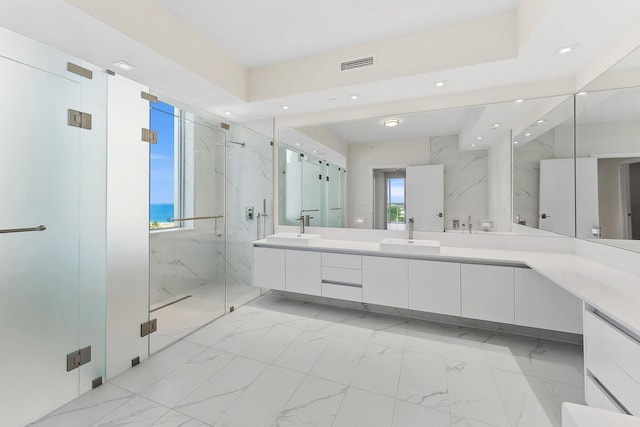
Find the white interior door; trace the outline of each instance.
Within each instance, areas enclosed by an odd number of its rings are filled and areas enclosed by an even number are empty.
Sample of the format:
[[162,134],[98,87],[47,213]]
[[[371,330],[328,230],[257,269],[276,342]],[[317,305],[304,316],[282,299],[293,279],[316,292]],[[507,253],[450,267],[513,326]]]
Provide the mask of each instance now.
[[431,231],[440,232],[444,230],[444,170],[443,165],[421,165],[419,166],[408,166],[406,169],[406,201],[405,216],[407,219],[413,217],[416,231]]
[[545,159],[540,161],[540,191],[539,214],[539,229],[573,237],[575,231],[574,172],[574,158],[568,158],[566,159]]

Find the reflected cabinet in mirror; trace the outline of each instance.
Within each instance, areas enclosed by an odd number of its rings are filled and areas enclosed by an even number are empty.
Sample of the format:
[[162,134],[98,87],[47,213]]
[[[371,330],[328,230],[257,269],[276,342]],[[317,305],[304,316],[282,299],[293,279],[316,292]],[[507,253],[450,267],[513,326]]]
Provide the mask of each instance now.
[[[284,225],[297,225],[309,215],[308,225],[398,230],[406,229],[409,218],[414,218],[415,230],[426,231],[511,233],[511,129],[521,124],[553,102],[560,103],[555,99],[541,98],[407,114],[384,116],[301,127],[279,129],[279,224]],[[332,167],[337,170],[336,188],[332,191],[333,180],[329,172]],[[541,125],[539,129],[550,129]]]
[[513,138],[513,211],[514,231],[518,230],[535,234],[555,233],[567,236],[575,236],[575,209],[576,197],[574,193],[575,184],[574,175],[574,104],[573,97],[548,98],[542,110],[547,112],[526,124]]

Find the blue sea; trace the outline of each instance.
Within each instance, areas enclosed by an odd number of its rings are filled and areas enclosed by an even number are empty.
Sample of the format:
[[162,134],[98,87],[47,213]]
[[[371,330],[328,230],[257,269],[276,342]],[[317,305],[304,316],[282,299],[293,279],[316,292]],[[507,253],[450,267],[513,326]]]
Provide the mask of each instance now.
[[168,222],[167,220],[174,217],[174,203],[168,204],[150,204],[150,217],[149,221],[152,222],[156,221],[159,222]]

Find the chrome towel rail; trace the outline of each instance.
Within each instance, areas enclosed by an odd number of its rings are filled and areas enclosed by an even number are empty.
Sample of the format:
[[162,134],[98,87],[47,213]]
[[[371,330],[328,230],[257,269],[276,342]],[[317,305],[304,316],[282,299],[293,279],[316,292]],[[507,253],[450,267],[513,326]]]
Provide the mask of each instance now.
[[9,229],[0,229],[0,234],[9,233],[29,232],[42,231],[46,230],[46,228],[44,225],[40,225],[36,227],[27,228]]

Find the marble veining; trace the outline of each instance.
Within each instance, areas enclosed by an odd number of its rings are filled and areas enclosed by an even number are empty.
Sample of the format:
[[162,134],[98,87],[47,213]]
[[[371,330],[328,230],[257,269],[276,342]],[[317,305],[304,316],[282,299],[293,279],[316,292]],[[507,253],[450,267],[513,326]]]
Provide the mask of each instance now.
[[582,350],[580,346],[473,329],[288,299],[268,294],[213,322],[119,376],[36,422],[35,426],[82,425],[253,426],[434,426],[560,426],[562,401],[583,403],[584,388],[581,370]]

